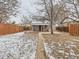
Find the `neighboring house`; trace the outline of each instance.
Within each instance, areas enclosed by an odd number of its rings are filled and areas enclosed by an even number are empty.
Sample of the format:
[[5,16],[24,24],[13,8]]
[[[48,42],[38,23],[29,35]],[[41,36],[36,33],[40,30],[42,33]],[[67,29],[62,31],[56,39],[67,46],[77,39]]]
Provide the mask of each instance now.
[[20,23],[17,25],[22,26],[31,26],[31,23],[33,22],[28,22],[26,23]]
[[61,24],[68,23],[79,23],[79,19],[74,20],[70,19],[65,19],[60,22]]
[[36,21],[37,22],[32,22],[32,30],[35,31],[45,32],[49,31],[49,23],[48,22],[44,22]]
[[68,26],[70,23],[75,22],[71,19],[65,19],[64,22],[63,20],[61,24],[64,26]]

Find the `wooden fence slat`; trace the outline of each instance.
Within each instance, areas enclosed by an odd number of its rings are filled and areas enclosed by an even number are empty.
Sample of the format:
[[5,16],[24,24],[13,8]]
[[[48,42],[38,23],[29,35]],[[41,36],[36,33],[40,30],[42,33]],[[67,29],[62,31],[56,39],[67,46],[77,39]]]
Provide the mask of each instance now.
[[17,25],[7,24],[2,24],[1,22],[0,27],[0,35],[9,34],[19,32],[23,31],[22,27],[16,26]]
[[69,27],[69,31],[70,35],[79,36],[79,24],[70,24]]

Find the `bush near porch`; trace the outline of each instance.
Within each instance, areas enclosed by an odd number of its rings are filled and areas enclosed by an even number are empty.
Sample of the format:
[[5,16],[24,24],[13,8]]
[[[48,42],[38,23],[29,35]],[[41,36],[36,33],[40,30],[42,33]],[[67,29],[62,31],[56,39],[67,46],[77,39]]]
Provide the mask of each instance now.
[[57,32],[58,31],[65,32],[69,32],[69,27],[67,26],[60,26],[56,27]]

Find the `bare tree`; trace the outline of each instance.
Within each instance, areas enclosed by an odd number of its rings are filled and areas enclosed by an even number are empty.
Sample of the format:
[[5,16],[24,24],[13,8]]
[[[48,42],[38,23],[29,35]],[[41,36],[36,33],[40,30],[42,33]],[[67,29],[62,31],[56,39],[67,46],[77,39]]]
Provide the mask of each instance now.
[[[65,19],[71,19],[72,21],[79,22],[79,21],[76,20],[79,19],[79,8],[78,10],[79,5],[79,1],[77,0],[62,0],[62,1],[64,4],[63,3],[65,10],[64,9],[65,13],[64,11],[65,17],[64,16],[60,19],[62,19],[60,23],[62,24]],[[62,13],[62,15],[63,15],[63,14]]]
[[22,16],[22,20],[20,21],[24,24],[28,24],[31,23],[31,19],[30,21],[27,16]]
[[60,0],[41,0],[41,3],[38,3],[43,6],[44,6],[44,9],[42,9],[43,11],[41,12],[45,12],[45,17],[47,17],[47,18],[50,22],[51,35],[52,33],[53,35],[53,25],[57,19],[57,14],[58,16],[59,12],[63,5],[61,3],[60,5]]
[[69,14],[72,18],[79,19],[79,8],[78,10],[79,4],[79,0],[65,0],[67,1],[64,0],[65,4],[70,6],[68,7],[67,5],[66,8],[68,10]]
[[18,0],[0,0],[0,23],[9,19],[9,16],[14,15],[16,15],[16,12],[14,11],[18,11],[16,9],[18,8],[19,4],[18,5]]
[[[72,19],[70,20],[76,21],[76,19],[79,19],[79,8],[78,10],[79,4],[79,0],[40,0],[41,3],[38,3],[40,6],[41,4],[44,9],[40,10],[39,8],[39,11],[44,12],[45,12],[44,16],[45,15],[44,17],[48,17],[46,18],[50,21],[51,33],[52,35],[53,33],[53,23],[58,22],[58,23],[62,23],[65,19]],[[41,13],[40,12],[40,14],[41,14]]]

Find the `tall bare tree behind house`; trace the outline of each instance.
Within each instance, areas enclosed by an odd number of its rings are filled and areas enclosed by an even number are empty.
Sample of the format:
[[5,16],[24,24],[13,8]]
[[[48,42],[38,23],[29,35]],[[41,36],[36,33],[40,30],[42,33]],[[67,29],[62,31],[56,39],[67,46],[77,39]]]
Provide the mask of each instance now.
[[18,6],[19,6],[18,0],[0,0],[0,24],[3,20],[5,23],[9,18],[12,14],[13,16],[16,15]]

